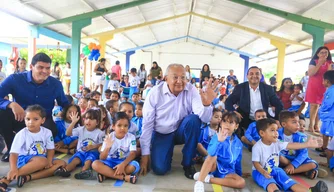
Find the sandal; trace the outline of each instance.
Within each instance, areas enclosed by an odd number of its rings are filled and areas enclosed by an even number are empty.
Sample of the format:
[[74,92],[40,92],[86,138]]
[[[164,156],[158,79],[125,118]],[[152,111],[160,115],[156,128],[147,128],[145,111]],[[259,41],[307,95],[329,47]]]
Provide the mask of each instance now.
[[4,179],[8,180],[7,179],[6,177],[2,177],[0,183],[0,192],[6,192],[7,188],[8,188],[8,184],[2,181]]
[[[32,180],[31,179],[31,175],[30,174],[28,175],[22,176],[18,176],[17,181],[17,187],[19,188],[23,187],[24,184],[28,181]],[[28,179],[29,176],[29,180]]]
[[325,152],[325,150],[327,150],[322,147],[318,147],[320,148],[316,148],[314,149],[318,152]]
[[101,183],[106,179],[105,176],[99,173],[97,175],[97,179],[99,183]]
[[323,157],[327,157],[327,156],[325,152],[321,152],[320,154],[319,152],[319,156]]
[[312,180],[316,179],[318,175],[318,170],[312,170],[308,171],[305,173],[308,178]]
[[63,167],[59,167],[58,169],[54,171],[54,174],[55,176],[68,177],[72,174],[64,168]]
[[77,179],[91,180],[96,179],[96,173],[94,178],[94,174],[92,170],[86,170],[84,171],[79,172],[81,173],[77,173],[73,176]]
[[[130,178],[129,183],[134,184],[136,184],[137,180],[137,176],[135,175],[130,175]],[[123,175],[123,180],[126,181],[125,179],[126,175]]]

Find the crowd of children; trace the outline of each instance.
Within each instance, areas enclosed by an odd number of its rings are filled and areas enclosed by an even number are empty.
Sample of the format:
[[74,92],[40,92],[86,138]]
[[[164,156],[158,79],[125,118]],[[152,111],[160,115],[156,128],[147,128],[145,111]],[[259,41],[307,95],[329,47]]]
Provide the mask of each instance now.
[[[81,171],[73,176],[77,179],[88,179],[97,178],[98,182],[103,182],[106,178],[119,179],[134,184],[138,181],[137,174],[140,168],[137,160],[141,153],[139,138],[142,132],[143,110],[142,92],[144,100],[153,85],[149,74],[143,89],[139,91],[140,80],[134,67],[129,75],[124,75],[119,83],[116,73],[111,73],[111,79],[105,92],[103,101],[100,92],[84,88],[82,92],[68,97],[72,104],[62,109],[56,105],[53,111],[54,120],[59,133],[53,138],[50,131],[41,126],[45,119],[44,109],[37,105],[29,106],[26,110],[26,127],[16,134],[11,151],[10,162],[10,170],[6,176],[0,180],[0,191],[5,191],[8,185],[12,180],[17,179],[17,187],[21,187],[28,181],[52,176],[69,177],[74,169],[80,165]],[[303,86],[299,84],[293,85],[291,79],[283,79],[281,90],[277,93],[284,103],[286,111],[282,111],[279,118],[280,124],[267,117],[267,112],[261,109],[255,112],[255,122],[250,124],[243,137],[239,138],[234,134],[241,121],[235,112],[225,112],[225,100],[239,82],[233,74],[226,85],[224,78],[219,79],[220,83],[219,97],[213,103],[215,107],[211,121],[202,127],[197,147],[198,152],[195,161],[203,164],[200,172],[194,174],[195,184],[195,191],[204,191],[204,183],[210,183],[238,189],[244,188],[246,184],[244,177],[249,177],[250,173],[242,173],[242,149],[245,145],[252,154],[253,169],[252,176],[255,182],[266,191],[275,192],[280,190],[303,191],[327,191],[327,184],[320,180],[315,186],[308,189],[291,179],[288,175],[297,174],[303,174],[310,179],[327,176],[327,172],[319,167],[318,163],[309,157],[307,148],[314,148],[319,147],[317,141],[302,134],[305,130],[305,119],[299,112],[304,102]],[[334,166],[334,140],[329,141],[334,134],[334,104],[333,71],[327,71],[324,76],[324,85],[328,88],[319,113],[322,123],[323,145],[319,148],[327,158],[327,163],[321,161],[320,165],[327,166],[332,170]],[[68,162],[54,158],[55,151],[72,155]],[[205,77],[201,87],[204,91],[208,85],[209,78]],[[163,79],[158,77],[156,83]]]

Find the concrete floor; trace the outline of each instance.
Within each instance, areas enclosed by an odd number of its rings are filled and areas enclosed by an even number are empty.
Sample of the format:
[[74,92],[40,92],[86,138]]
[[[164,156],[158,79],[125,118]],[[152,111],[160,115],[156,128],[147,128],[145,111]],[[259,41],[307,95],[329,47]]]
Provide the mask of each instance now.
[[[37,192],[42,191],[62,192],[67,191],[89,192],[98,191],[121,192],[130,192],[128,191],[137,192],[189,192],[193,191],[193,188],[195,181],[187,179],[183,174],[183,170],[180,164],[181,160],[181,146],[176,146],[174,152],[174,160],[172,164],[172,169],[170,173],[164,176],[157,176],[152,174],[151,171],[146,177],[140,177],[136,185],[125,183],[120,187],[114,187],[115,180],[107,180],[101,184],[95,180],[89,181],[76,180],[73,175],[69,178],[64,178],[54,177],[33,181],[25,184],[23,188],[19,189],[16,188],[16,181],[12,182],[10,186],[10,191],[14,192],[17,191]],[[241,190],[236,190],[224,187],[218,190],[213,188],[211,184],[205,184],[205,190],[209,192],[216,192],[220,191],[229,192],[235,191],[250,192],[264,191],[255,184],[251,177],[246,179],[247,184],[245,189]],[[243,171],[251,173],[251,153],[244,148],[243,153]],[[330,173],[328,177],[323,180],[328,184],[330,192],[334,192],[334,180],[333,173]],[[0,176],[6,175],[9,169],[9,164],[7,163],[0,162]],[[310,180],[303,176],[298,176],[297,179],[301,179],[303,183],[312,186],[319,180]],[[312,148],[309,151],[310,156],[317,161],[324,161],[327,159],[320,157]],[[69,156],[62,158],[67,161]],[[200,166],[196,166],[197,170],[200,171]],[[74,173],[79,172],[78,168]]]

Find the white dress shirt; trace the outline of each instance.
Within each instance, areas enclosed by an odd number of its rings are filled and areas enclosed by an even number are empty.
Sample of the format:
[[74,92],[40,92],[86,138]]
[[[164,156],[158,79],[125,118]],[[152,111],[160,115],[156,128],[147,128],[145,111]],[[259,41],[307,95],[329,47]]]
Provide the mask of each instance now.
[[259,86],[255,89],[255,92],[254,89],[249,86],[250,94],[250,113],[249,118],[253,120],[255,119],[254,116],[256,111],[260,109],[263,109],[262,101],[261,99],[261,95],[260,91]]
[[182,120],[188,115],[193,113],[199,116],[200,119],[204,122],[209,122],[211,119],[213,107],[212,106],[204,107],[200,96],[197,89],[189,83],[187,83],[183,91],[177,96],[171,93],[168,87],[167,82],[164,82],[156,86],[151,89],[145,101],[143,109],[143,117],[142,134],[140,140],[142,155],[150,155],[150,147],[153,130],[159,133],[164,134],[168,134],[173,132],[177,130]]

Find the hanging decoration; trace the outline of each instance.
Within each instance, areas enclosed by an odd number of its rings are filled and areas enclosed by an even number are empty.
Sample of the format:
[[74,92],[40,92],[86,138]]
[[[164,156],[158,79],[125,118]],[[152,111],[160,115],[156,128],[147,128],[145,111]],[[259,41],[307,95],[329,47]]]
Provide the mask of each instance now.
[[80,54],[80,57],[83,58],[86,56],[88,56],[88,59],[92,61],[93,60],[97,61],[100,56],[100,52],[101,46],[91,42],[91,43],[88,44],[90,45],[86,45],[82,50],[82,54]]

